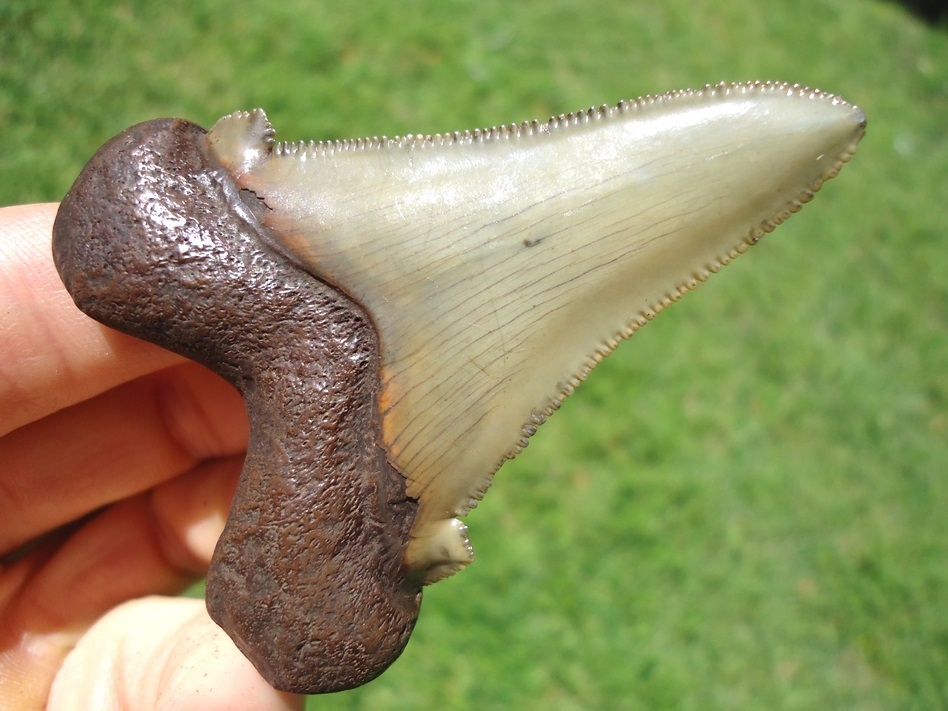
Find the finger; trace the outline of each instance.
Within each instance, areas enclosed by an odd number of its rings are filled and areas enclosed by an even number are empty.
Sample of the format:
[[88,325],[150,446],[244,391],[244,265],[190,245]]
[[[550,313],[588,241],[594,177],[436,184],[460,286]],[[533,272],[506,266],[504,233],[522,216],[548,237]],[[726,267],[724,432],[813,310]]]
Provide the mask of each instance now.
[[207,615],[202,601],[177,598],[149,598],[129,602],[110,612],[92,627],[69,655],[54,682],[47,708],[51,711],[62,709],[100,711],[210,711],[237,708],[267,710],[303,709],[304,697],[274,691],[261,677],[225,634]]
[[215,543],[223,527],[241,466],[240,457],[209,462],[161,487],[108,508],[86,522],[55,550],[46,545],[27,554],[0,575],[0,602],[5,610],[0,634],[0,708],[9,708],[12,699],[30,699],[39,707],[62,660],[91,625],[109,609],[128,600],[155,593],[174,594],[206,572]]
[[185,363],[174,368],[121,385],[105,393],[20,428],[0,440],[0,551],[9,551],[50,530],[115,501],[120,500],[180,475],[205,459],[238,454],[245,450],[248,433],[246,414],[239,394],[227,383],[197,364]]
[[58,204],[46,204],[0,208],[0,318],[0,435],[143,374],[181,362],[182,358],[158,347],[108,329],[87,317],[77,309],[60,281],[51,257],[51,231]]

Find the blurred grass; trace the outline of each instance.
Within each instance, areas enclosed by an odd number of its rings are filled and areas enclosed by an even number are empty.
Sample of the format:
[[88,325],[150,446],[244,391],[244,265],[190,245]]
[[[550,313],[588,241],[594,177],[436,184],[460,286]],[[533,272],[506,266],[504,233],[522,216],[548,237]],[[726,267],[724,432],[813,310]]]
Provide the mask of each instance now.
[[166,0],[160,3],[0,0],[0,204],[59,199],[95,148],[122,128],[156,116],[180,115],[207,125],[231,110],[264,106],[282,139],[319,138],[441,131],[526,119],[722,79],[785,79],[839,92],[867,110],[869,133],[852,164],[801,214],[610,357],[537,435],[523,456],[504,467],[482,505],[468,517],[479,560],[459,576],[427,589],[420,623],[405,654],[382,678],[359,690],[312,700],[311,708],[350,709],[594,709],[948,709],[948,250],[948,32],[924,26],[894,5],[863,0],[810,0],[749,4],[732,0],[597,3],[465,1],[327,3],[292,0],[270,5],[242,0]]

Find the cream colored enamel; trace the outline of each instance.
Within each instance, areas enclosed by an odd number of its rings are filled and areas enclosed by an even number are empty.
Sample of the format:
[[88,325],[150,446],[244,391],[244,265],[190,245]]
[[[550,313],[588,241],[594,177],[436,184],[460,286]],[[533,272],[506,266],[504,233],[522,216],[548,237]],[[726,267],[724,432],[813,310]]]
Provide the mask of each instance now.
[[444,518],[436,520],[429,519],[427,524],[414,532],[411,544],[406,554],[404,562],[406,569],[414,571],[422,571],[425,584],[429,584],[450,576],[471,562],[475,556],[467,535],[467,528],[458,518]]
[[318,276],[346,291],[366,307],[378,326],[383,350],[383,435],[392,461],[409,480],[409,493],[421,502],[413,535],[418,541],[407,557],[421,567],[435,560],[425,550],[462,550],[452,518],[471,509],[501,463],[518,452],[530,434],[605,354],[669,303],[714,272],[805,202],[850,156],[863,132],[864,120],[859,110],[832,96],[794,86],[722,84],[699,92],[681,92],[555,119],[477,133],[273,147],[261,153],[259,113],[224,118],[213,131],[219,153],[236,156],[241,185],[256,192],[272,210],[265,224]]

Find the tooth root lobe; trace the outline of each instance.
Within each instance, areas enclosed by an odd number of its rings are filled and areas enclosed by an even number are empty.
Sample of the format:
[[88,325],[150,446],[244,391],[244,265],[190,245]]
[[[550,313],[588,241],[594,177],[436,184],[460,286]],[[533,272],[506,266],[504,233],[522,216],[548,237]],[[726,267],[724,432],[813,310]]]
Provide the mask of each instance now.
[[378,342],[362,309],[334,289],[296,268],[263,244],[238,201],[238,192],[206,149],[203,129],[183,121],[165,120],[134,126],[98,151],[63,202],[54,229],[54,258],[63,280],[78,305],[96,320],[204,363],[243,391],[252,428],[245,465],[224,533],[215,552],[207,582],[207,609],[272,685],[280,689],[310,694],[359,686],[382,672],[401,652],[413,628],[421,599],[420,585],[407,582],[401,567],[416,504],[405,495],[405,479],[390,466],[380,446]]

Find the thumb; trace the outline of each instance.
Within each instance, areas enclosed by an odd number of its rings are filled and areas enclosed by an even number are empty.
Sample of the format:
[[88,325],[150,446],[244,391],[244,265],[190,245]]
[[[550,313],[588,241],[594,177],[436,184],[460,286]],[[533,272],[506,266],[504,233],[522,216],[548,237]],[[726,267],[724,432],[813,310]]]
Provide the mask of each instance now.
[[72,710],[117,711],[214,711],[218,709],[251,708],[263,711],[281,711],[304,708],[304,697],[275,691],[264,680],[228,637],[207,615],[203,601],[183,598],[148,597],[125,603],[111,610],[93,625],[68,655],[53,684],[47,707],[48,711]]

